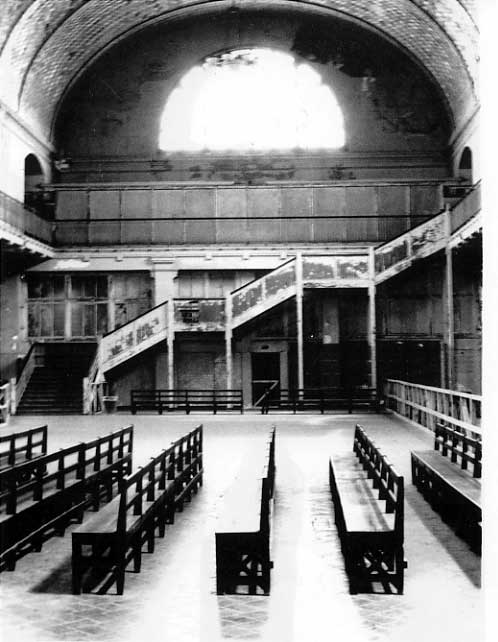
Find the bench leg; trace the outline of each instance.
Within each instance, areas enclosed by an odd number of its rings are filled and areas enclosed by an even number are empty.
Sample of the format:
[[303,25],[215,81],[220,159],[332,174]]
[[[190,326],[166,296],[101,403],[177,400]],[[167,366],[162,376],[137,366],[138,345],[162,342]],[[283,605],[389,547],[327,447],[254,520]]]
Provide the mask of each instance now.
[[81,546],[73,537],[72,544],[72,593],[78,596],[81,592],[82,564],[82,557]]

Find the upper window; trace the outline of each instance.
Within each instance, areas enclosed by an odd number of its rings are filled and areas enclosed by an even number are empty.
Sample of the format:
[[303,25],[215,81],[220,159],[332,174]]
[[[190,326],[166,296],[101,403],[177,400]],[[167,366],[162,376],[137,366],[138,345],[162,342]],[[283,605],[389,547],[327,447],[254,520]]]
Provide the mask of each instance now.
[[166,151],[256,151],[309,149],[336,149],[345,145],[342,113],[330,88],[322,83],[322,77],[309,64],[297,62],[292,55],[269,49],[255,49],[240,49],[209,57],[186,73],[170,95],[162,117],[159,147]]

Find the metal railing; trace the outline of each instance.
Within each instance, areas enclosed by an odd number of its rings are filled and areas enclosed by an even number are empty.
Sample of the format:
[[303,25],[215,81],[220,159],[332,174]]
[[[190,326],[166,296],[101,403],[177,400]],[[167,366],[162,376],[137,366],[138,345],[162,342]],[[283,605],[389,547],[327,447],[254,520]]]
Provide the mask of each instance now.
[[386,406],[397,413],[435,432],[437,423],[442,423],[464,433],[471,433],[478,436],[482,435],[481,426],[481,409],[482,397],[478,395],[406,382],[404,381],[388,379],[385,385]]

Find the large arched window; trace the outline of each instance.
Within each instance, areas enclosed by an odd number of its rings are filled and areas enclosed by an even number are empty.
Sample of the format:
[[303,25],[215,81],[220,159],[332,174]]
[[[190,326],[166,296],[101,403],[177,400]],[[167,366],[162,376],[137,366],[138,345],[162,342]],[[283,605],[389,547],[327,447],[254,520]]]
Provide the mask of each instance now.
[[270,49],[260,48],[234,50],[206,58],[203,63],[189,70],[170,95],[162,117],[159,147],[166,151],[256,151],[306,149],[336,149],[345,145],[343,115],[329,86],[323,84],[320,74],[308,63],[298,63],[292,55]]

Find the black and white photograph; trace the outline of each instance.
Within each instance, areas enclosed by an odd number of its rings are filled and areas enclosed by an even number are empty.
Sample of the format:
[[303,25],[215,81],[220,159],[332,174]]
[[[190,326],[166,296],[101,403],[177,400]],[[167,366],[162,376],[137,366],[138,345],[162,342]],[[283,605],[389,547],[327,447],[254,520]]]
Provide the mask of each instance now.
[[496,247],[496,34],[498,10],[493,0],[0,0],[0,640],[19,642],[490,642],[497,638],[498,482],[495,394],[498,314]]

